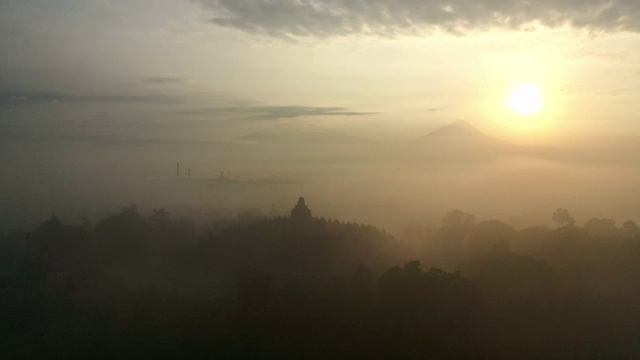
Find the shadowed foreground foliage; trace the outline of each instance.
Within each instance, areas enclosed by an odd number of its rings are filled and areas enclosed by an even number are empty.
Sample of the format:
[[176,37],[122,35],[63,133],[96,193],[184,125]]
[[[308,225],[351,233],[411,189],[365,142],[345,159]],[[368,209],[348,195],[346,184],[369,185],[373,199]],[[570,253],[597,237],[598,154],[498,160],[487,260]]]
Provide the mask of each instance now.
[[[105,358],[152,358],[325,359],[329,358],[478,359],[636,359],[640,354],[640,243],[637,225],[627,222],[619,229],[611,219],[591,219],[578,228],[563,210],[558,229],[531,228],[518,231],[497,220],[477,222],[474,216],[458,211],[448,213],[440,229],[414,229],[402,242],[374,227],[310,217],[302,219],[249,217],[216,221],[200,233],[191,219],[172,219],[164,209],[144,217],[133,205],[107,217],[94,226],[85,221],[67,226],[54,216],[28,234],[15,231],[3,232],[0,244],[0,357],[32,359]],[[446,271],[421,264],[439,264]]]

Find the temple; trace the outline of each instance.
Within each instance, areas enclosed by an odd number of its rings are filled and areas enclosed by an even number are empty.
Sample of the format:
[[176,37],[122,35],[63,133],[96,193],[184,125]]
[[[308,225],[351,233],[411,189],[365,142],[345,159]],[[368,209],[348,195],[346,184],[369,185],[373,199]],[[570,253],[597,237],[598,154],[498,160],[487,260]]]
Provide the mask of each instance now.
[[304,197],[299,197],[298,202],[295,207],[291,210],[291,218],[294,219],[308,219],[312,217],[312,215],[311,211],[307,206],[305,203]]

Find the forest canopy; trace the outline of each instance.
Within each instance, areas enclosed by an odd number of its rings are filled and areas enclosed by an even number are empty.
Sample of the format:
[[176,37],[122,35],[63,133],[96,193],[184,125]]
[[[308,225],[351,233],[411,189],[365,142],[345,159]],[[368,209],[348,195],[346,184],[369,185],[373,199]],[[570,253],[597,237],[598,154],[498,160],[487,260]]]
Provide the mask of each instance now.
[[8,231],[1,233],[0,311],[3,353],[10,358],[79,355],[83,357],[158,357],[281,358],[389,358],[586,359],[615,354],[640,355],[640,310],[636,307],[640,296],[640,229],[630,220],[619,226],[610,218],[591,218],[580,227],[565,208],[551,214],[557,228],[535,227],[516,229],[500,220],[483,220],[458,209],[444,214],[440,228],[410,225],[399,239],[373,226],[311,216],[311,211],[293,212],[291,217],[267,217],[254,213],[243,213],[197,225],[191,218],[174,218],[163,208],[146,215],[133,204],[92,224],[85,220],[66,225],[53,215],[30,232]]

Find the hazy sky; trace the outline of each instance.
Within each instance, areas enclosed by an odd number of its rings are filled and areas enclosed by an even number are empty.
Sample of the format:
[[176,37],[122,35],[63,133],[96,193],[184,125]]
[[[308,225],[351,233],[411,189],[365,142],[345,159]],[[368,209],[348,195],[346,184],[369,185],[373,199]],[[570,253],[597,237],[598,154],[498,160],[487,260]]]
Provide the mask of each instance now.
[[[169,198],[162,187],[153,190],[150,181],[174,179],[176,162],[192,169],[194,177],[216,177],[229,169],[239,179],[269,177],[314,180],[292,196],[306,195],[321,214],[385,225],[391,211],[397,215],[399,227],[411,216],[460,208],[488,217],[515,217],[542,224],[557,207],[568,208],[579,217],[600,216],[638,219],[637,184],[640,177],[640,2],[636,0],[441,0],[0,0],[0,167],[8,173],[0,178],[0,218],[13,225],[23,218],[38,221],[66,207],[71,219],[89,212],[133,202],[155,206],[190,201],[180,190]],[[472,164],[457,162],[428,164],[424,157],[443,155],[439,150],[420,149],[407,153],[415,140],[461,118],[484,133],[514,145],[495,162]],[[346,140],[350,135],[379,141],[359,143],[362,148],[347,150],[327,144],[281,146],[279,139],[261,147],[230,141],[270,127],[287,134],[321,125],[320,133]],[[513,90],[525,83],[538,87],[545,98],[541,112],[520,116],[507,104]],[[248,193],[247,204],[269,208],[276,199],[259,200]],[[220,200],[193,193],[192,198],[214,207]],[[469,141],[462,139],[448,145],[447,151],[454,154]],[[282,197],[280,206],[288,210],[290,201]]]
[[[561,137],[608,132],[639,134],[640,54],[640,2],[634,0],[536,1],[528,2],[508,0],[395,1],[369,0],[172,0],[0,0],[0,110],[3,124],[33,127],[72,122],[83,126],[125,121],[148,121],[211,125],[213,129],[199,137],[215,139],[231,138],[278,121],[297,118],[365,136],[390,141],[418,136],[456,119],[464,119],[487,132],[502,137],[540,141]],[[506,105],[510,90],[523,82],[539,86],[546,100],[542,111],[534,116],[517,115]]]

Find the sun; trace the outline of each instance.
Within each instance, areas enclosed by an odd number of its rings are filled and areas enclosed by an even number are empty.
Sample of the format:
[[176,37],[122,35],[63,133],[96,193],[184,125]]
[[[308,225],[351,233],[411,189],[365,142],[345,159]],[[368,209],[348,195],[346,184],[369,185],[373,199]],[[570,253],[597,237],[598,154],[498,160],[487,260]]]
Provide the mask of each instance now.
[[523,84],[512,90],[508,102],[511,108],[517,113],[523,115],[531,115],[540,111],[543,104],[543,97],[540,90],[537,86],[530,84]]

